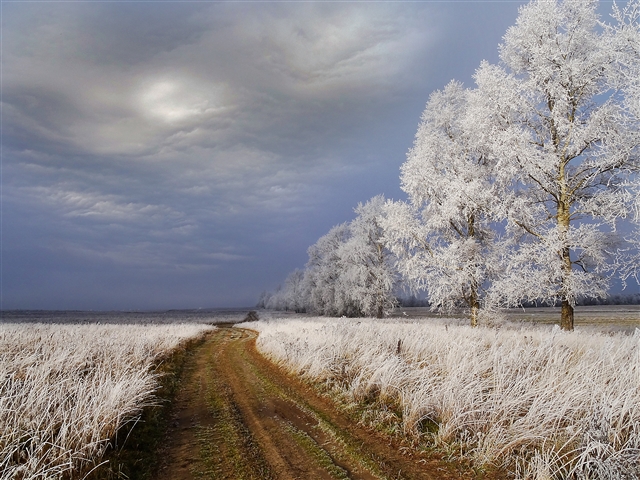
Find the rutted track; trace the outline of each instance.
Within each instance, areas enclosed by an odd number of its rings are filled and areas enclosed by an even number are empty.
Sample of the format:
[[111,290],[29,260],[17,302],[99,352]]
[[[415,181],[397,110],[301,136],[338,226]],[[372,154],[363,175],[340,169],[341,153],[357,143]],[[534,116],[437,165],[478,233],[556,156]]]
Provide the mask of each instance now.
[[238,328],[222,327],[212,333],[194,353],[193,362],[188,368],[174,408],[175,415],[168,436],[168,442],[163,451],[163,463],[157,476],[158,480],[215,479],[372,479],[381,478],[436,479],[474,478],[473,472],[445,462],[415,453],[402,454],[401,449],[387,438],[358,426],[336,411],[327,399],[319,396],[311,389],[284,373],[260,356],[255,349],[256,333]]

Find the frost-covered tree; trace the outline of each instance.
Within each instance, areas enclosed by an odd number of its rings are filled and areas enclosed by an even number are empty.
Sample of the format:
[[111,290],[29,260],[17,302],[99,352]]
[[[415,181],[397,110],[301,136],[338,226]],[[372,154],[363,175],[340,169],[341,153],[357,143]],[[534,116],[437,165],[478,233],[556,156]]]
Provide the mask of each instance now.
[[395,305],[394,289],[397,276],[391,254],[382,243],[382,230],[379,219],[383,213],[384,197],[378,196],[363,204],[359,204],[355,210],[357,217],[351,222],[335,226],[308,249],[309,260],[306,266],[305,280],[308,291],[308,300],[309,310],[322,315],[341,316],[376,316],[381,317]]
[[382,317],[396,306],[397,301],[394,292],[397,281],[394,256],[383,244],[383,232],[381,222],[384,211],[385,198],[381,194],[374,197],[364,204],[359,204],[355,210],[357,217],[349,224],[350,238],[339,247],[338,256],[341,262],[340,285],[345,291],[344,297],[349,305],[353,305],[358,309],[358,315]]
[[397,274],[391,252],[382,245],[382,229],[380,225],[380,219],[383,213],[384,197],[378,196],[363,204],[359,204],[355,210],[357,217],[351,222],[335,226],[308,249],[309,258],[304,271],[296,271],[289,275],[284,287],[269,298],[266,308],[285,309],[299,311],[310,311],[320,315],[337,316],[382,316],[395,306],[394,288],[397,281]]
[[462,306],[469,309],[471,325],[477,325],[479,311],[484,302],[484,289],[494,275],[496,236],[494,229],[495,217],[499,212],[500,186],[495,180],[495,164],[484,150],[482,136],[478,134],[468,110],[470,98],[473,94],[457,82],[450,82],[443,91],[436,91],[431,96],[422,117],[413,146],[401,171],[401,187],[409,196],[409,204],[398,202],[388,204],[385,225],[385,240],[391,249],[399,257],[399,269],[413,288],[427,291],[432,308],[447,310]]
[[268,308],[268,304],[270,299],[272,295],[271,293],[265,290],[263,291],[262,291],[256,304],[256,308]]
[[483,63],[475,75],[480,94],[475,106],[477,122],[490,141],[500,172],[513,179],[514,191],[509,199],[508,228],[514,240],[508,261],[504,281],[494,283],[494,296],[509,304],[538,299],[562,303],[561,328],[573,330],[573,308],[579,296],[598,297],[606,295],[612,264],[608,255],[616,249],[616,222],[628,212],[624,186],[631,172],[637,168],[638,121],[629,109],[631,87],[620,70],[637,71],[638,54],[621,51],[621,29],[606,29],[599,21],[594,0],[536,0],[521,8],[516,24],[508,30],[500,47],[501,67]]
[[257,306],[259,307],[276,310],[293,311],[297,313],[301,313],[305,312],[308,304],[308,290],[305,277],[305,272],[297,268],[287,276],[283,287],[279,286],[274,293],[262,292]]
[[[640,55],[640,0],[633,0],[623,8],[619,8],[614,4],[613,17],[616,23],[605,26],[618,54],[616,68],[612,70],[615,78],[617,78],[620,86],[625,92],[625,102],[629,113],[635,119],[636,125],[640,123],[640,63],[638,59]],[[625,283],[632,277],[640,284],[640,176],[637,171],[631,178],[627,185],[632,220],[635,225],[634,231],[626,237],[629,243],[620,258],[621,276]]]
[[635,279],[636,283],[640,284],[640,175],[636,175],[633,180],[629,183],[628,192],[631,203],[631,214],[632,220],[635,226],[633,231],[627,235],[627,247],[619,257],[620,269],[620,274],[625,287],[630,279]]
[[617,86],[625,92],[624,100],[628,110],[636,119],[640,118],[640,65],[638,61],[640,54],[640,0],[631,0],[624,8],[620,8],[614,3],[612,16],[614,24],[607,23],[603,25],[612,49],[616,52],[615,62],[609,70],[609,74],[614,82],[617,82]]
[[356,307],[350,304],[346,296],[344,288],[341,284],[340,277],[343,267],[339,252],[340,248],[348,239],[350,235],[350,230],[347,222],[334,227],[313,245],[308,250],[309,259],[306,265],[306,280],[309,291],[308,301],[310,310],[321,315],[337,315],[350,314]]

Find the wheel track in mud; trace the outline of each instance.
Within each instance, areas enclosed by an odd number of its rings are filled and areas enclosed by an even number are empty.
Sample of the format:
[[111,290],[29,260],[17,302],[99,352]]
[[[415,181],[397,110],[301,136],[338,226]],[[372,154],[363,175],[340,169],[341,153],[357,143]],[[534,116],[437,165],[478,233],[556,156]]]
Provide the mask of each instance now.
[[256,332],[239,328],[223,327],[215,330],[193,353],[193,360],[187,368],[173,408],[174,415],[162,454],[163,459],[156,478],[162,480],[221,479],[352,479],[356,480],[391,479],[463,479],[480,478],[467,468],[406,449],[392,439],[358,425],[336,409],[330,400],[319,395],[307,385],[288,375],[261,356],[255,349]]

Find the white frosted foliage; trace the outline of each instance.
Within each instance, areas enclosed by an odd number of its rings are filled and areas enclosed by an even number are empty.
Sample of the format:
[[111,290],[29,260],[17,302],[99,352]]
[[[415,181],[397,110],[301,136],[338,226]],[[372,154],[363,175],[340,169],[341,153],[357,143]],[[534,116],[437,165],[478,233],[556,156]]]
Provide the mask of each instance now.
[[[630,80],[636,73],[640,56],[623,46],[621,28],[603,28],[596,11],[597,2],[586,0],[549,1],[539,0],[522,7],[516,24],[507,31],[500,49],[502,67],[483,63],[475,75],[478,93],[474,106],[477,127],[490,135],[488,144],[499,167],[497,171],[512,183],[512,194],[508,199],[508,228],[512,243],[504,264],[505,274],[492,290],[493,298],[509,304],[517,304],[524,299],[563,302],[563,328],[573,328],[572,309],[579,297],[605,297],[616,264],[612,254],[623,239],[617,235],[617,222],[629,213],[628,191],[624,188],[632,173],[637,170],[640,125],[630,106],[636,105],[631,93],[637,89]],[[637,32],[637,24],[628,24],[626,28]]]
[[355,210],[357,217],[349,224],[351,237],[342,244],[338,252],[342,265],[341,280],[351,302],[356,305],[360,313],[366,316],[375,316],[381,318],[395,306],[394,288],[397,282],[397,276],[392,255],[383,243],[383,231],[382,227],[385,201],[384,196],[380,195],[373,198],[364,204],[359,204]]
[[296,270],[288,276],[284,287],[271,295],[265,294],[261,300],[261,305],[271,309],[307,312],[330,316],[369,316],[384,317],[396,304],[395,291],[398,281],[395,258],[383,243],[383,222],[385,199],[381,194],[355,208],[356,217],[353,221],[335,226],[308,249],[309,259],[304,270]]
[[471,321],[475,325],[478,310],[483,304],[484,288],[494,275],[493,268],[497,246],[494,224],[499,208],[502,186],[496,182],[495,163],[485,150],[482,137],[473,126],[474,119],[469,116],[469,103],[473,93],[465,89],[458,82],[451,82],[444,90],[433,93],[422,116],[414,143],[401,170],[401,186],[409,198],[409,203],[388,203],[384,222],[385,240],[389,247],[399,258],[399,269],[413,289],[426,290],[433,308],[448,310],[462,305],[471,310]]
[[349,302],[341,281],[342,263],[339,253],[339,249],[348,239],[350,234],[348,224],[344,223],[333,228],[308,249],[309,259],[306,266],[305,275],[309,290],[308,304],[311,311],[325,315],[341,315],[346,311],[351,310]]
[[393,258],[390,251],[382,243],[382,220],[385,200],[383,196],[376,196],[364,204],[359,204],[355,210],[357,217],[349,223],[336,226],[309,248],[309,260],[307,264],[305,276],[308,289],[308,303],[311,311],[324,315],[369,316],[383,317],[395,304],[394,288],[398,282]]

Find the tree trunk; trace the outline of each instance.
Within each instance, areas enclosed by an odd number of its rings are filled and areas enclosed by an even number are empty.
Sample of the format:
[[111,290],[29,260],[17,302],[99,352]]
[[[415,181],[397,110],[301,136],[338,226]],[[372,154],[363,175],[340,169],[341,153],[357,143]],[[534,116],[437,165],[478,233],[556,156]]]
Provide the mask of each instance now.
[[560,236],[562,243],[562,249],[559,253],[561,257],[562,265],[561,293],[562,303],[561,323],[560,324],[561,329],[571,331],[574,329],[574,321],[573,306],[570,301],[573,297],[573,293],[569,290],[570,279],[572,272],[571,250],[567,244],[571,219],[570,208],[571,202],[569,197],[567,181],[565,177],[565,168],[566,164],[564,158],[560,165],[558,179],[560,188],[560,192],[557,210],[557,219]]
[[563,292],[561,317],[561,321],[560,325],[562,330],[570,331],[574,330],[574,308],[569,300],[569,296],[565,285],[568,280],[572,270],[572,265],[570,255],[570,248],[564,248],[562,252],[563,268],[563,279],[562,277],[563,284],[562,288]]
[[562,300],[561,321],[561,326],[560,324],[562,330],[572,331],[574,328],[574,309],[568,300]]
[[477,304],[471,307],[471,326],[473,327],[477,327],[478,323],[478,312],[479,308]]
[[480,305],[479,302],[477,288],[475,285],[472,285],[472,288],[469,300],[470,300],[470,306],[471,310],[470,319],[470,323],[472,327],[477,327],[478,323],[478,314]]
[[[471,281],[470,290],[471,288],[470,294],[468,300],[471,311],[470,316],[470,323],[472,327],[477,327],[478,323],[478,313],[480,304],[479,303],[478,287],[477,283],[475,279]],[[475,215],[471,214],[467,220],[467,237],[472,238],[477,241],[476,237],[475,228]]]
[[[382,284],[382,280],[374,277],[378,285],[377,302],[377,318],[381,320],[384,316],[385,292]],[[382,267],[385,261],[384,252],[384,246],[378,241],[376,242],[377,254],[377,266]]]

